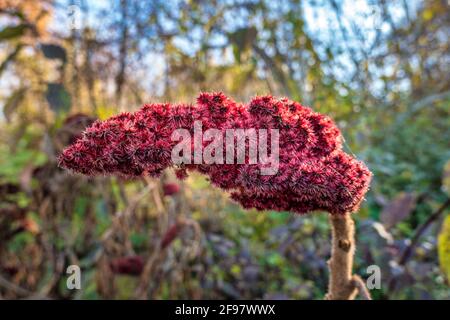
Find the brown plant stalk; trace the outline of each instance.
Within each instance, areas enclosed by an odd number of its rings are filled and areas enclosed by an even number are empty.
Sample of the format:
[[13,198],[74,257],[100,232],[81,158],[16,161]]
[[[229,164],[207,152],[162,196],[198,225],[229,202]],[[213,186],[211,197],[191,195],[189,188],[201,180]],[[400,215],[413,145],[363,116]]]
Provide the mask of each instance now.
[[358,276],[352,273],[354,255],[355,251],[355,240],[354,235],[355,231],[354,222],[349,213],[342,215],[330,215],[330,222],[332,229],[332,244],[331,257],[328,262],[330,279],[329,282],[328,292],[325,299],[330,300],[353,300],[359,292],[363,299],[371,300],[370,295],[362,279]]

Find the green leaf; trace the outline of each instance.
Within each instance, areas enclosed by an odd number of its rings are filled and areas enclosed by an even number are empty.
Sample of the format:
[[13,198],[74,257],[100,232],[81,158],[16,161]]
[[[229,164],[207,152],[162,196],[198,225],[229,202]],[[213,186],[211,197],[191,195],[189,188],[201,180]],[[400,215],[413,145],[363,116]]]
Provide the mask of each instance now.
[[25,31],[28,27],[27,25],[21,24],[23,25],[5,27],[4,29],[0,31],[0,41],[7,40],[9,40],[23,35]]
[[132,276],[124,275],[117,275],[115,278],[115,283],[117,290],[117,299],[125,300],[128,299],[133,299],[135,290],[139,283],[138,278]]
[[130,235],[130,240],[132,244],[135,249],[143,247],[146,243],[148,238],[146,234],[142,233],[135,232]]
[[3,111],[5,117],[9,122],[11,119],[12,113],[16,110],[22,101],[25,96],[26,90],[25,88],[21,88],[17,90],[7,99],[7,100],[4,106]]
[[34,242],[34,237],[32,233],[28,232],[24,232],[17,234],[12,240],[8,242],[8,250],[9,250],[13,252],[17,252],[21,251],[29,244]]
[[54,83],[49,83],[47,88],[46,97],[51,109],[55,112],[60,113],[69,111],[71,106],[71,97],[67,90],[66,90],[62,84]]
[[101,235],[110,227],[111,223],[111,219],[109,213],[108,215],[108,210],[107,205],[104,199],[100,199],[100,200],[96,202],[95,208],[96,226],[96,233],[97,235]]
[[239,48],[236,44],[232,44],[232,49],[234,57],[237,63],[241,63],[241,57],[240,52],[241,52]]
[[450,196],[450,159],[445,165],[444,167],[442,181],[442,186],[445,192]]
[[445,220],[443,224],[442,229],[438,237],[438,251],[439,261],[440,267],[443,272],[449,281],[450,279],[450,215],[448,215]]
[[233,32],[228,34],[228,37],[233,47],[233,53],[237,62],[241,62],[241,55],[249,50],[256,39],[257,35],[257,29],[254,27],[250,27],[248,28],[240,28]]
[[0,65],[0,75],[3,73],[9,64],[9,63],[13,62],[23,47],[24,45],[20,43],[15,47],[15,48],[3,61]]
[[238,276],[241,274],[241,267],[237,264],[233,264],[230,270],[233,275]]
[[266,259],[267,263],[271,266],[278,266],[282,265],[284,260],[282,256],[278,253],[276,252],[272,252],[274,253],[269,254]]
[[67,58],[66,55],[66,50],[62,47],[58,45],[52,44],[41,44],[40,47],[45,57],[49,59],[58,59],[65,63]]
[[4,182],[20,183],[20,176],[24,169],[28,165],[39,166],[43,164],[48,160],[45,154],[39,151],[26,149],[21,149],[13,154],[8,147],[0,147],[0,173],[1,181]]
[[415,195],[411,193],[401,192],[390,202],[384,207],[380,217],[381,222],[383,223],[385,227],[389,229],[405,219],[409,216],[416,206],[416,199]]

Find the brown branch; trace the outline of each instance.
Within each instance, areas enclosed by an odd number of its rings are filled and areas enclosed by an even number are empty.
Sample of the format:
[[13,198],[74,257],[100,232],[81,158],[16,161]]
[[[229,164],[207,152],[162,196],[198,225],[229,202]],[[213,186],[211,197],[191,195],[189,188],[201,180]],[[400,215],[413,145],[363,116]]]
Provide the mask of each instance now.
[[432,223],[440,217],[440,216],[450,204],[450,198],[448,198],[442,205],[442,206],[429,216],[427,220],[418,228],[413,236],[409,245],[404,251],[399,261],[399,265],[405,265],[411,256],[411,254],[417,243],[422,235]]
[[120,2],[121,16],[122,14],[121,23],[121,35],[119,53],[119,70],[115,80],[116,84],[116,102],[120,107],[123,90],[123,86],[126,81],[126,70],[128,54],[127,49],[128,49],[129,35],[129,28],[127,24],[128,16],[129,5],[127,0],[121,0]]
[[256,54],[260,56],[266,65],[268,69],[270,69],[274,77],[280,84],[282,88],[284,94],[292,98],[293,94],[293,93],[289,86],[288,81],[285,74],[282,69],[277,66],[275,62],[265,51],[255,44],[253,44],[252,47]]
[[10,291],[15,293],[16,295],[30,299],[40,299],[45,300],[49,298],[43,294],[32,292],[19,286],[16,284],[9,281],[1,275],[0,276],[0,287],[2,287]]
[[363,300],[372,300],[371,296],[363,280],[360,276],[356,275],[353,275],[353,283],[356,288],[357,288],[359,293]]
[[330,221],[332,228],[332,248],[330,261],[328,261],[330,276],[328,292],[325,298],[328,300],[353,300],[359,292],[366,300],[371,300],[370,295],[361,278],[352,274],[353,261],[355,249],[355,245],[354,232],[355,234],[354,222],[351,217],[349,212],[342,216],[338,215],[330,215]]
[[355,249],[354,236],[354,223],[348,214],[343,215],[345,216],[330,215],[330,221],[332,228],[332,244],[331,257],[328,262],[330,274],[328,293],[325,299],[332,300],[353,300],[358,292],[352,280],[352,272],[353,258]]
[[0,68],[0,76],[6,68],[16,57],[19,53],[23,47],[23,44],[18,44],[20,45],[17,45],[13,52],[8,55],[5,60],[1,63]]

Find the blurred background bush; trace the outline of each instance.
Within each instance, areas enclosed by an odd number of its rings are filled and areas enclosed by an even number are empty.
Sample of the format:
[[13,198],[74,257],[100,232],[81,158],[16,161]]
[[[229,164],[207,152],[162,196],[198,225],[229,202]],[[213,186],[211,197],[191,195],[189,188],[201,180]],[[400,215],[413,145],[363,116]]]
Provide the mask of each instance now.
[[[354,215],[357,223],[357,272],[367,278],[366,268],[373,263],[381,268],[381,288],[371,291],[375,299],[448,299],[450,295],[450,201],[450,3],[446,0],[285,0],[279,1],[259,0],[158,0],[148,1],[126,0],[95,1],[79,0],[0,0],[0,225],[0,298],[62,298],[241,299],[322,299],[326,290],[330,234],[325,212],[300,217],[287,213],[246,211],[231,202],[224,193],[214,190],[202,176],[193,175],[181,183],[168,171],[158,180],[145,178],[129,181],[114,177],[89,178],[71,175],[56,166],[56,155],[96,119],[104,119],[120,111],[133,111],[147,101],[193,102],[199,91],[221,91],[244,103],[257,93],[287,96],[333,117],[345,136],[345,149],[367,163],[375,178],[360,212]],[[68,290],[66,268],[73,263],[82,269],[82,290]]]

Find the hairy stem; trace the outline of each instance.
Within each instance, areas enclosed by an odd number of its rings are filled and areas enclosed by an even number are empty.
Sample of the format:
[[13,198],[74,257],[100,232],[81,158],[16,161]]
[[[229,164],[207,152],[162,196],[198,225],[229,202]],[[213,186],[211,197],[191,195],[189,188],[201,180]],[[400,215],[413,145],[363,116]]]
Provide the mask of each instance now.
[[332,228],[332,247],[330,260],[328,261],[330,276],[328,291],[325,299],[332,300],[353,300],[356,296],[358,292],[358,285],[361,281],[359,277],[352,274],[353,260],[355,250],[354,229],[354,222],[348,212],[344,215],[330,215],[330,221]]

